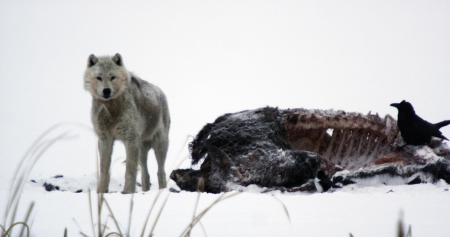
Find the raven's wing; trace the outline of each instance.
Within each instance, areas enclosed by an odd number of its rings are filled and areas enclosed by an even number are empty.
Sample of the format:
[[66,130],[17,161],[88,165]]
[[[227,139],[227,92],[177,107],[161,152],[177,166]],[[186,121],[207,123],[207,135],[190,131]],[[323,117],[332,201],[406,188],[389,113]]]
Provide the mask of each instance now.
[[443,139],[448,140],[439,130],[439,128],[447,125],[450,124],[450,120],[443,121],[439,123],[435,124],[432,124],[425,120],[424,120],[418,116],[416,116],[414,124],[415,131],[421,136],[426,137],[430,136],[437,137]]
[[417,115],[414,119],[413,125],[415,132],[416,130],[417,135],[423,137],[427,137],[431,136],[440,137],[442,134],[437,127],[436,128],[434,124],[432,124],[418,116]]

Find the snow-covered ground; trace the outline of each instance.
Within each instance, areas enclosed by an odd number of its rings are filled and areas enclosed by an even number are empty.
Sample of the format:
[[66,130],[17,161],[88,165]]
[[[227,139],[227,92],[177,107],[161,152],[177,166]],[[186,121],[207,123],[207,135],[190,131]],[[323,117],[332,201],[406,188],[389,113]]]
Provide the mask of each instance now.
[[[96,139],[90,128],[90,94],[83,89],[82,78],[88,54],[111,55],[118,52],[123,56],[125,65],[139,76],[161,87],[168,97],[172,121],[166,171],[168,175],[187,154],[186,137],[195,135],[207,123],[225,113],[257,108],[267,105],[282,108],[335,109],[396,115],[396,110],[388,105],[405,99],[411,102],[419,115],[432,123],[450,119],[448,93],[450,73],[450,3],[445,1],[247,1],[124,2],[116,1],[81,1],[65,2],[48,1],[0,1],[0,160],[0,218],[1,222],[15,167],[31,145],[45,130],[56,124],[64,123],[46,136],[47,140],[67,132],[67,138],[53,144],[36,163],[27,178],[18,212],[20,221],[31,200],[36,202],[33,214],[32,236],[62,236],[66,226],[70,236],[79,235],[80,230],[92,236],[87,189],[96,187]],[[450,185],[441,182],[435,185],[387,186],[372,183],[370,187],[348,186],[333,193],[302,194],[260,193],[254,188],[217,204],[205,216],[202,223],[208,236],[347,236],[350,232],[355,236],[394,236],[399,213],[403,210],[405,223],[412,226],[413,236],[450,236]],[[165,189],[155,207],[158,211],[165,197],[169,197],[155,230],[156,236],[179,236],[192,218],[197,197],[196,193],[170,193]],[[153,185],[151,192],[135,194],[130,234],[139,237],[146,216],[158,191]],[[122,226],[127,229],[131,196],[113,192],[105,196]],[[120,191],[124,172],[124,148],[119,142],[114,149],[111,191]],[[55,180],[68,191],[46,192],[41,183],[57,175],[64,176]],[[220,196],[201,193],[198,211],[202,210]],[[152,153],[149,164],[152,182],[156,183],[156,163]],[[196,225],[191,236],[204,236],[202,228]],[[450,137],[450,127],[440,129],[446,137]],[[180,164],[182,168],[189,167],[189,159]],[[153,211],[149,223],[153,223],[157,210]],[[290,217],[290,222],[281,204],[285,205]]]
[[[216,204],[201,220],[204,230],[199,225],[194,228],[191,236],[347,236],[350,232],[355,236],[396,236],[397,223],[402,211],[405,224],[412,226],[413,236],[447,236],[450,232],[449,222],[450,218],[450,205],[448,201],[450,197],[450,185],[441,182],[436,185],[430,184],[387,186],[348,186],[333,193],[296,194],[283,194],[278,192],[261,194],[254,188]],[[89,208],[88,193],[48,192],[41,186],[27,185],[23,193],[22,204],[19,212],[24,213],[31,200],[36,202],[34,221],[32,228],[33,236],[62,236],[64,228],[68,228],[69,236],[76,236],[80,231],[93,237]],[[195,205],[198,194],[187,192],[174,193],[164,190],[151,214],[147,229],[148,233],[164,200],[169,197],[154,231],[157,236],[179,236],[192,220]],[[154,190],[147,193],[137,193],[133,196],[114,193],[105,196],[124,233],[128,228],[128,222],[131,198],[133,198],[133,207],[130,234],[139,237],[147,215],[158,192]],[[221,195],[201,194],[197,214],[204,209]],[[92,194],[94,202],[94,221],[96,224],[96,195]],[[72,182],[73,185],[85,185],[85,179],[80,178],[79,181]],[[108,213],[104,205],[103,222]],[[115,231],[111,218],[107,224]],[[283,204],[288,212],[287,216]]]

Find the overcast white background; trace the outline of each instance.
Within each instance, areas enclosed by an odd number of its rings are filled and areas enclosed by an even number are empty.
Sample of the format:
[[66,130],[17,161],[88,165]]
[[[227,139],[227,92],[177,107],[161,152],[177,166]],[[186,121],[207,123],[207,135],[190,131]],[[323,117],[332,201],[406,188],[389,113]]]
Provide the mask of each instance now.
[[[121,53],[126,67],[144,79],[159,86],[167,94],[172,121],[170,136],[171,141],[165,172],[170,173],[180,149],[187,155],[187,146],[182,147],[187,135],[195,136],[202,126],[225,113],[257,108],[269,105],[281,108],[336,109],[366,113],[392,114],[396,118],[397,110],[388,104],[405,99],[411,102],[420,116],[433,123],[450,119],[450,2],[446,1],[155,1],[9,1],[2,0],[0,4],[0,150],[2,185],[6,185],[18,161],[35,139],[49,127],[60,122],[78,123],[90,126],[90,94],[83,89],[83,74],[89,54],[110,55]],[[58,143],[47,152],[36,166],[40,174],[79,173],[95,169],[96,136],[79,127],[66,125],[55,133],[66,131],[79,135],[77,139]],[[122,145],[118,145],[114,157],[124,157]],[[154,161],[150,170],[152,179],[156,182],[156,170]],[[450,138],[450,126],[440,130]]]

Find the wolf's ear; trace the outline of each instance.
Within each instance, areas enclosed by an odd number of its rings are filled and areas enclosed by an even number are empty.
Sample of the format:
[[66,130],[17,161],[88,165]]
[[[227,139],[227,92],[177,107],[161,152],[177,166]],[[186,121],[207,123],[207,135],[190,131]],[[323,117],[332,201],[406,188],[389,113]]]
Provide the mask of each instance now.
[[123,62],[122,57],[119,53],[116,53],[114,57],[111,59],[119,66],[123,66]]
[[88,67],[92,67],[93,66],[98,62],[98,58],[93,54],[91,54],[88,59]]

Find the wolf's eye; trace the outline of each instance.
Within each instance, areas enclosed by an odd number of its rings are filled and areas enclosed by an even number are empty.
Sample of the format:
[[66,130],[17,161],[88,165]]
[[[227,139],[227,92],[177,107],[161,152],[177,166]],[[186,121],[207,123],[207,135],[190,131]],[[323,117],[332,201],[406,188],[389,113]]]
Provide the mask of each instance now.
[[102,81],[102,79],[99,75],[96,79],[100,81]]
[[111,77],[111,81],[115,79],[117,77],[113,76]]

